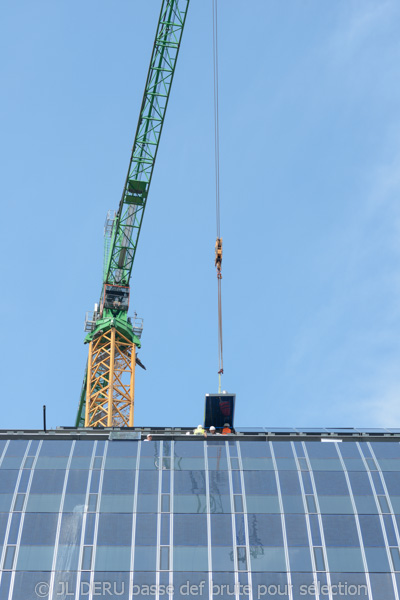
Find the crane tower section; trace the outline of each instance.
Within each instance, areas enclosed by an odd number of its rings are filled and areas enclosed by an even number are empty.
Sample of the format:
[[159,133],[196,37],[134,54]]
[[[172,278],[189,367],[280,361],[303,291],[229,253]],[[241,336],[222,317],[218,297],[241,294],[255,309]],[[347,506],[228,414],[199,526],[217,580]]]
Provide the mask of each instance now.
[[118,209],[115,217],[107,219],[106,226],[103,282],[99,304],[95,306],[94,314],[87,327],[89,332],[85,339],[89,346],[89,355],[85,378],[83,383],[76,425],[88,427],[103,426],[133,426],[136,348],[140,346],[140,330],[128,316],[130,293],[129,285],[155,162],[169,98],[188,8],[190,0],[163,0],[161,9],[149,68],[127,175]]

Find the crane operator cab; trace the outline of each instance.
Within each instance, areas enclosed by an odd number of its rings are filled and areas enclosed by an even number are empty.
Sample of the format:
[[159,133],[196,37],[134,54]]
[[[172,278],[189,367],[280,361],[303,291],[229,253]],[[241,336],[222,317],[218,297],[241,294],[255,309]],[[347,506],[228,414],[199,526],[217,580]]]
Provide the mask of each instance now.
[[103,306],[101,308],[101,314],[104,308],[114,311],[128,311],[129,305],[129,287],[125,286],[121,286],[106,284],[104,286],[103,302]]
[[234,412],[236,396],[235,394],[230,394],[225,391],[219,394],[206,394],[205,401],[205,411],[204,426],[207,430],[213,425],[217,431],[221,431],[227,422],[233,430],[234,423]]

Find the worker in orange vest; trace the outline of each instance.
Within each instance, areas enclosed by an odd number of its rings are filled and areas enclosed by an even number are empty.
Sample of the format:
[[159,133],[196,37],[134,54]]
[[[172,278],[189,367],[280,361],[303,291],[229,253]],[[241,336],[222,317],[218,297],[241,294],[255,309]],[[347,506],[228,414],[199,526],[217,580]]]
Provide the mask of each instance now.
[[222,432],[223,435],[230,434],[232,433],[232,431],[229,424],[227,423],[225,423]]

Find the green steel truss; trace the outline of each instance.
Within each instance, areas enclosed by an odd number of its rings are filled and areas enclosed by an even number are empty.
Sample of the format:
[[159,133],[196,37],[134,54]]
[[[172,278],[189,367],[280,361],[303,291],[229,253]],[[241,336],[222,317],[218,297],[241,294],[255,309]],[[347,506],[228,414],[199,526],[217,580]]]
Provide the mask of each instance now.
[[190,0],[163,0],[139,118],[127,176],[113,230],[110,247],[104,274],[104,283],[129,285],[130,278],[147,200],[150,185],[167,107],[188,8]]
[[[131,274],[154,167],[179,51],[188,8],[190,0],[162,0],[162,4],[136,132],[127,176],[118,210],[112,228],[111,237],[105,240],[103,283],[128,286]],[[110,323],[132,340],[140,348],[140,342],[135,337],[126,313],[122,311],[117,314],[112,311],[104,310],[102,318],[97,321],[95,330],[85,338],[85,342],[90,341],[99,331],[110,327]],[[87,368],[86,368],[76,420],[76,427],[83,427],[85,423],[85,415]],[[99,303],[101,306],[104,290],[104,285]]]

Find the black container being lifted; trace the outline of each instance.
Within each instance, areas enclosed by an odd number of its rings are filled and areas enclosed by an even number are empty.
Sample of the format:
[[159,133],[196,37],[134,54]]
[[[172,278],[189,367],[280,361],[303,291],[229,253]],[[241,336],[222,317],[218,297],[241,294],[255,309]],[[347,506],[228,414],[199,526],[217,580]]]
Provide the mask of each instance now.
[[228,423],[231,428],[233,428],[234,422],[234,412],[236,395],[224,392],[220,394],[206,394],[205,401],[205,410],[204,427],[208,429],[213,425],[217,430],[222,430],[225,424]]

